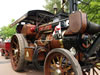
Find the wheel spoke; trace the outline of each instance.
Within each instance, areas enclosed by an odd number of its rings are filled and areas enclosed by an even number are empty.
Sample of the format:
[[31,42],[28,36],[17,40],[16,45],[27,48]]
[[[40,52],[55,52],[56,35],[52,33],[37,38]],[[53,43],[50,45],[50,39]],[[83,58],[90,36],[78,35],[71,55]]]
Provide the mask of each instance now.
[[13,50],[15,50],[15,48],[10,48]]
[[100,68],[99,68],[96,66],[97,69],[100,70]]
[[13,40],[13,44],[16,45],[18,44]]
[[55,72],[55,70],[50,69],[50,72]]
[[56,64],[51,64],[51,68],[57,69],[57,68]]
[[16,63],[17,59],[16,55],[14,55],[13,58],[13,62],[16,67],[17,65],[17,61]]
[[65,68],[68,64],[68,59],[66,59],[65,66]]
[[96,74],[99,75],[95,69],[93,69]]
[[54,58],[53,60],[52,60],[54,65],[56,65]]
[[68,67],[63,69],[63,72],[66,72],[72,68],[72,66],[70,66]]
[[73,73],[72,71],[70,75],[75,75],[74,71]]
[[90,71],[89,70],[88,75],[90,75]]
[[60,67],[62,65],[62,61],[63,57],[61,55],[59,63]]
[[58,56],[56,57],[58,61],[60,61],[59,57]]
[[92,71],[93,69],[93,75],[95,75],[95,72],[93,67]]
[[13,40],[13,44],[17,47],[15,48],[18,48],[18,44]]

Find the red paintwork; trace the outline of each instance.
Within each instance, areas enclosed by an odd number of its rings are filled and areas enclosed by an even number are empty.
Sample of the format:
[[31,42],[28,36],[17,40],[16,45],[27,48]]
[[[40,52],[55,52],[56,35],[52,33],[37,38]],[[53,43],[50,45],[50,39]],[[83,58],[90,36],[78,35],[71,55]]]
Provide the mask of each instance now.
[[4,42],[0,42],[0,48],[4,48],[3,49],[5,48],[5,43]]
[[0,42],[0,46],[1,50],[0,48],[1,52],[2,52],[6,55],[4,56],[9,56],[10,46],[10,42]]
[[4,49],[5,50],[10,50],[10,42],[7,42],[3,43],[5,42],[0,42],[0,48]]
[[32,31],[30,32],[34,32],[36,28],[36,26],[34,24],[33,26],[30,30]]
[[43,26],[39,27],[39,31],[43,31],[50,30],[52,29],[52,25],[46,25],[48,26]]
[[10,42],[6,42],[5,45],[5,50],[10,50]]

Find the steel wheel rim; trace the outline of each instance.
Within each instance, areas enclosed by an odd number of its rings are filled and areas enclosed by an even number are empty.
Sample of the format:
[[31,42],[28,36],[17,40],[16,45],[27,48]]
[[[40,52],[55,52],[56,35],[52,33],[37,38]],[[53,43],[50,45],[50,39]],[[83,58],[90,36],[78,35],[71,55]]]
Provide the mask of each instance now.
[[[67,57],[60,53],[56,52],[57,53],[53,53],[47,58],[50,60],[47,60],[45,68],[48,70],[44,71],[49,74],[47,75],[75,75],[74,70],[73,70],[71,62],[69,61]],[[49,67],[49,65],[50,65],[50,66]]]
[[89,71],[83,70],[83,75],[92,75],[90,74],[95,75],[99,75],[100,73],[100,60],[98,63],[97,61]]
[[20,51],[18,41],[17,37],[13,37],[12,41],[11,42],[11,63],[13,67],[14,70],[16,70],[16,68],[17,68],[20,56]]
[[99,71],[100,69],[100,60],[99,62],[95,64],[95,66]]

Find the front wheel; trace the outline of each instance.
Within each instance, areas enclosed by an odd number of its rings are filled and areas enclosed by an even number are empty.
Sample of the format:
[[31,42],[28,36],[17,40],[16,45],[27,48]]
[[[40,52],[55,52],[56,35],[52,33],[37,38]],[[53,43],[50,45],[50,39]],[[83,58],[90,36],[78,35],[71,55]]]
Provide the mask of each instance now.
[[56,48],[56,49],[51,50],[48,54],[45,60],[44,67],[44,71],[45,75],[82,75],[81,67],[80,66],[78,62],[75,58],[68,50],[60,48]]

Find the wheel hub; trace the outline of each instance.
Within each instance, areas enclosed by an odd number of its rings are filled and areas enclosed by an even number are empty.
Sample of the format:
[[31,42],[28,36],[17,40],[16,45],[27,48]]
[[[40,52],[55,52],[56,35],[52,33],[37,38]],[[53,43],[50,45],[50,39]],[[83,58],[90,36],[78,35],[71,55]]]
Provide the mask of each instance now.
[[54,75],[61,75],[61,71],[62,70],[59,69],[55,70]]
[[14,52],[14,54],[18,53],[18,49],[15,49]]

